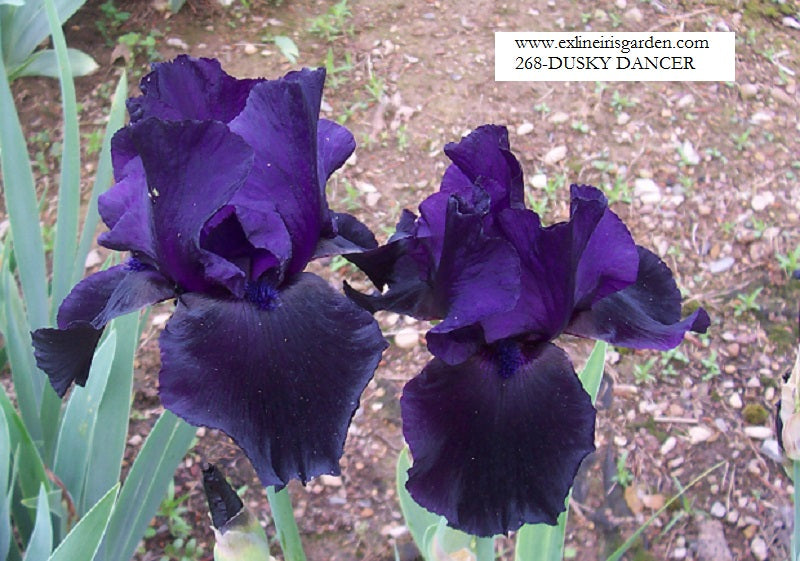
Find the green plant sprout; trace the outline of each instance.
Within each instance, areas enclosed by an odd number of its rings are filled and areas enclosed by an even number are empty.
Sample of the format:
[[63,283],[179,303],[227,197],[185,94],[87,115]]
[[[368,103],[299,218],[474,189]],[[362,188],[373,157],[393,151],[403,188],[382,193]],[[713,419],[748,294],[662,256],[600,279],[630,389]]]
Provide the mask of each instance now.
[[628,451],[624,449],[616,462],[616,473],[612,476],[612,480],[624,488],[629,486],[633,482],[634,478],[633,473],[627,468]]
[[734,315],[736,318],[751,312],[756,312],[760,311],[760,307],[757,302],[757,298],[763,290],[763,287],[759,287],[749,293],[741,293],[736,296],[736,302],[734,302]]
[[630,108],[636,106],[636,102],[625,96],[620,94],[618,90],[614,90],[610,104],[612,108],[615,112],[617,114],[621,113],[624,109]]
[[351,35],[353,32],[353,27],[349,20],[353,16],[347,4],[347,0],[340,0],[329,8],[327,12],[311,19],[309,25],[309,32],[322,38],[329,42],[338,37],[344,35]]
[[791,277],[794,271],[800,269],[800,244],[794,250],[785,254],[780,253],[776,253],[775,256],[782,270],[783,270],[787,277]]
[[641,362],[634,363],[633,372],[636,385],[654,382],[657,378],[650,372],[658,360],[657,358],[653,357],[643,363]]

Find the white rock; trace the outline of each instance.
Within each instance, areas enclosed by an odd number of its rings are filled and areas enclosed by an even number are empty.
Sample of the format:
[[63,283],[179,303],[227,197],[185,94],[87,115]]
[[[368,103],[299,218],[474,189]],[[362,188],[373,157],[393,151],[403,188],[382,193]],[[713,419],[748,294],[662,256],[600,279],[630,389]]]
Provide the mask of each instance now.
[[669,436],[662,444],[660,450],[662,456],[666,456],[668,454],[676,447],[677,443],[677,439],[673,436]]
[[250,43],[246,43],[244,46],[244,50],[245,54],[249,55],[253,55],[257,53],[258,52],[258,48],[254,45]]
[[767,545],[765,541],[761,536],[756,536],[752,541],[750,545],[751,551],[754,557],[759,561],[765,561],[768,557],[768,550]]
[[517,128],[516,132],[518,136],[523,136],[531,133],[534,129],[534,124],[527,122],[520,124]]
[[696,444],[704,442],[710,439],[714,432],[709,428],[703,425],[697,425],[689,428],[688,432],[691,444]]
[[783,458],[778,441],[773,438],[769,438],[764,440],[760,448],[761,453],[771,459],[777,463],[782,464]]
[[728,402],[731,407],[735,409],[741,409],[743,406],[743,402],[741,396],[738,392],[734,392],[729,398]]
[[800,30],[800,23],[796,19],[789,16],[782,17],[782,24],[787,27],[798,30]]
[[544,174],[536,174],[531,178],[530,182],[531,186],[538,189],[542,189],[546,187],[547,183],[547,176]]
[[624,112],[621,112],[617,117],[616,121],[618,125],[623,126],[630,122],[631,117],[628,113]]
[[624,14],[625,18],[637,23],[642,22],[644,18],[643,13],[637,7],[633,7]]
[[85,262],[85,268],[91,268],[101,264],[103,261],[103,259],[99,252],[95,249],[93,249],[88,252]]
[[771,111],[758,111],[750,117],[750,121],[752,124],[759,125],[771,121],[774,115]]
[[567,151],[567,147],[563,144],[552,149],[545,155],[543,159],[544,163],[548,165],[552,165],[562,160],[566,157]]
[[419,333],[414,327],[407,327],[398,331],[394,338],[395,344],[402,349],[410,349],[415,347],[419,342]]
[[700,160],[700,156],[695,149],[691,141],[687,140],[682,143],[681,150],[682,156],[685,161],[691,165],[695,165],[699,164]]
[[685,108],[692,105],[695,100],[692,94],[686,94],[680,98],[677,103],[677,108]]
[[171,37],[166,40],[166,45],[183,50],[188,50],[189,48],[188,44],[180,38],[176,37]]
[[716,518],[720,518],[724,517],[727,511],[724,505],[718,501],[717,501],[712,504],[710,511],[710,514]]
[[342,487],[342,480],[341,476],[335,476],[324,474],[320,476],[319,480],[323,485],[331,487]]
[[775,197],[772,192],[764,191],[766,192],[757,193],[751,200],[751,206],[755,212],[762,211],[775,202]]
[[735,261],[733,257],[727,256],[711,262],[708,265],[709,272],[713,274],[718,274],[724,272],[728,270],[734,265]]
[[550,118],[550,122],[554,124],[561,124],[566,122],[569,120],[569,116],[567,113],[560,111],[556,111]]
[[769,438],[773,435],[771,427],[761,426],[745,426],[744,429],[745,434],[749,437],[754,439],[763,440]]
[[661,199],[661,191],[658,185],[650,178],[639,177],[634,182],[634,195],[638,197],[644,204],[653,204],[658,203]]
[[677,547],[673,550],[672,554],[672,558],[675,559],[682,559],[686,558],[687,554],[687,550],[686,547]]

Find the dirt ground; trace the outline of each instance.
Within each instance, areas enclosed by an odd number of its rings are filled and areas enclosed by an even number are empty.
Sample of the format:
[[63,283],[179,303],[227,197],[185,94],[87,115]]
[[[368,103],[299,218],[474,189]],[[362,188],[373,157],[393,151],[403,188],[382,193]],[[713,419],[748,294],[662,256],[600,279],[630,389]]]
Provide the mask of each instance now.
[[[791,2],[720,0],[708,3],[619,0],[588,3],[524,0],[456,2],[426,0],[352,1],[340,3],[286,0],[282,3],[237,0],[227,9],[210,0],[189,0],[178,14],[168,17],[148,0],[89,1],[67,25],[69,45],[89,51],[102,66],[95,75],[78,80],[82,130],[89,150],[120,72],[129,72],[132,95],[149,62],[183,53],[220,58],[226,71],[239,77],[277,77],[293,68],[329,64],[323,115],[348,125],[358,140],[357,156],[329,183],[329,206],[356,214],[384,239],[405,206],[411,209],[437,188],[448,161],[441,148],[485,122],[509,126],[512,148],[523,165],[530,202],[549,222],[567,218],[569,183],[590,183],[603,188],[640,243],[654,249],[673,269],[690,309],[702,304],[713,318],[708,336],[689,336],[677,351],[666,354],[612,350],[598,404],[597,452],[585,462],[576,484],[567,538],[567,557],[580,560],[602,559],[680,489],[721,462],[651,524],[627,558],[639,560],[787,559],[791,524],[791,482],[776,452],[774,421],[780,376],[791,367],[798,338],[799,283],[787,275],[800,258],[800,104],[796,73],[800,71],[800,31],[783,18],[800,10]],[[329,477],[290,487],[309,559],[390,561],[397,546],[401,560],[412,561],[417,555],[401,516],[394,488],[394,462],[403,445],[398,400],[404,384],[427,362],[423,324],[391,314],[378,315],[388,340],[402,332],[403,345],[389,348],[352,424],[339,478]],[[494,82],[494,31],[736,31],[736,82],[500,83]],[[197,444],[176,472],[176,497],[190,495],[184,504],[162,511],[136,559],[211,560],[211,534],[200,486],[200,463],[213,460],[244,491],[248,504],[267,524],[270,520],[266,498],[249,463],[224,435],[200,429]],[[14,86],[39,180],[45,183],[54,168],[59,122],[57,83],[43,79],[21,79]],[[160,411],[156,388],[158,367],[157,334],[168,308],[156,310],[137,357],[136,414],[131,426],[130,456]],[[329,279],[368,288],[362,276],[336,261],[319,265]],[[275,36],[290,36],[300,51],[296,63],[290,63],[272,41]],[[591,348],[585,341],[566,342],[578,369]],[[114,49],[119,37],[127,34],[127,47]],[[510,558],[508,539],[501,541],[504,558]],[[174,517],[183,518],[190,530],[181,530]],[[196,553],[185,542],[194,538]]]

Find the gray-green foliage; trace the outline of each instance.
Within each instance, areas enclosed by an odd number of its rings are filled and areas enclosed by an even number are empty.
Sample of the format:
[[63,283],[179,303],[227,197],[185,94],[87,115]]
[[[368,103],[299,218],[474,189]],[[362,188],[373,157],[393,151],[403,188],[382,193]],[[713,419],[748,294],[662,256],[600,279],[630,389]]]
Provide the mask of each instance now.
[[[2,51],[4,65],[10,81],[23,76],[31,76],[35,75],[53,77],[58,77],[58,67],[55,51],[51,49],[37,49],[50,34],[44,0],[0,0],[0,44]],[[68,49],[68,55],[73,76],[82,76],[92,72],[98,68],[97,63],[88,55],[76,49]],[[55,0],[54,4],[58,13],[59,20],[62,25],[70,17],[84,4],[86,0]]]

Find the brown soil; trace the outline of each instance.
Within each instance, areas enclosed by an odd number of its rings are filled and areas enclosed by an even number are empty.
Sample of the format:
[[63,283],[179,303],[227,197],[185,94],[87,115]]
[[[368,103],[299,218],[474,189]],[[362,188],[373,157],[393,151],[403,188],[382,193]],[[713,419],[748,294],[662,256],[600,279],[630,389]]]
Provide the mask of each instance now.
[[[326,12],[331,3],[289,0],[278,6],[258,0],[224,9],[210,0],[189,0],[179,14],[167,18],[147,1],[116,1],[117,7],[133,16],[111,32],[111,41],[124,32],[156,33],[155,50],[165,60],[185,51],[176,40],[185,42],[191,55],[218,57],[231,75],[277,77],[294,67],[321,65],[330,51],[338,71],[329,73],[323,116],[344,121],[358,139],[357,160],[339,173],[329,186],[330,207],[353,212],[385,238],[385,226],[393,226],[403,207],[413,208],[437,187],[448,162],[441,148],[484,122],[509,125],[513,149],[523,166],[530,195],[550,221],[566,217],[568,201],[566,186],[549,193],[527,181],[541,173],[551,182],[594,184],[623,195],[613,206],[640,242],[654,249],[673,268],[690,306],[704,305],[713,318],[708,337],[689,336],[679,350],[686,357],[645,352],[613,351],[606,370],[608,388],[598,407],[597,453],[586,462],[578,481],[567,538],[568,554],[579,560],[602,559],[683,486],[719,461],[724,462],[655,520],[638,542],[630,559],[707,559],[700,535],[716,519],[734,559],[750,560],[762,539],[771,559],[787,559],[791,518],[790,480],[781,465],[764,453],[763,442],[745,435],[744,405],[761,405],[769,414],[763,425],[773,427],[780,377],[792,364],[796,342],[800,282],[790,282],[777,257],[800,247],[800,161],[796,72],[800,72],[800,32],[782,25],[773,3],[720,0],[712,3],[604,0],[591,4],[515,0],[463,2],[396,0],[381,3],[353,0],[341,34],[326,38],[311,33],[312,19]],[[393,464],[403,444],[398,402],[403,385],[427,362],[422,324],[385,313],[379,318],[389,340],[403,327],[417,328],[421,341],[412,349],[389,348],[354,420],[342,462],[343,477],[290,486],[309,560],[392,560],[396,544],[404,561],[416,558],[395,497]],[[696,31],[732,30],[737,34],[737,83],[498,83],[493,80],[494,30]],[[185,515],[205,561],[211,559],[212,536],[200,487],[200,463],[213,460],[244,492],[248,504],[263,521],[270,522],[266,498],[249,463],[223,434],[200,430],[198,443],[176,472],[176,495],[190,494]],[[91,52],[102,67],[94,76],[77,80],[83,133],[98,129],[122,65],[132,79],[145,73],[148,56],[141,48],[115,53],[97,30],[97,22],[110,22],[97,0],[91,0],[67,25],[69,45]],[[13,85],[42,183],[56,164],[49,150],[58,139],[58,85],[50,79],[22,79]],[[131,425],[131,458],[160,410],[156,390],[158,356],[154,324],[138,353],[134,420]],[[180,559],[163,551],[175,539],[164,519],[157,518],[137,560]],[[297,64],[290,64],[269,40],[275,35],[291,36],[301,51]],[[644,200],[633,190],[636,178],[650,178],[661,188],[657,199]],[[617,460],[626,452],[630,481],[625,488],[615,481]],[[365,281],[347,266],[334,272],[323,262],[329,279]],[[576,365],[581,366],[589,347],[580,341],[570,346]],[[557,146],[566,146],[566,157],[549,165],[544,156]],[[690,164],[677,150],[689,141],[700,160]],[[642,367],[651,361],[650,379]],[[532,123],[531,133],[518,128]]]

